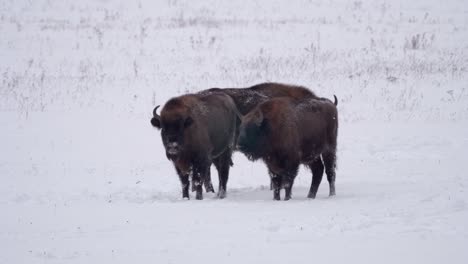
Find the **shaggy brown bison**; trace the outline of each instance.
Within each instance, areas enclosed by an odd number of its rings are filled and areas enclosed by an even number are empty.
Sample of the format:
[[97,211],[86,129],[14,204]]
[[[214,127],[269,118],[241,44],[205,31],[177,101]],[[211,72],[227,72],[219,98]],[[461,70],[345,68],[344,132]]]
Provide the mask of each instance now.
[[315,198],[325,168],[330,188],[330,196],[335,195],[335,178],[337,135],[338,129],[337,100],[335,95],[335,102],[322,98],[312,98],[297,100],[285,97],[271,99],[259,105],[242,118],[242,122],[240,126],[240,134],[237,142],[239,150],[252,160],[262,159],[267,164],[273,187],[275,200],[280,200],[280,189],[285,188],[285,200],[289,200],[291,196],[291,191],[300,163],[312,169],[313,178],[308,197]]
[[[262,83],[246,88],[213,88],[199,92],[201,93],[220,92],[228,94],[234,101],[239,111],[243,115],[245,115],[258,105],[272,98],[281,97],[288,97],[298,101],[307,98],[318,98],[313,92],[303,86],[291,85],[279,83]],[[323,176],[323,165],[320,159],[311,166],[313,173],[321,173]],[[236,139],[239,134],[239,130],[236,133]],[[271,188],[272,184],[270,184]]]
[[233,100],[227,94],[216,92],[204,94],[190,94],[170,99],[163,108],[160,116],[156,112],[158,105],[153,111],[152,125],[161,130],[161,135],[167,158],[172,161],[182,184],[182,198],[189,198],[189,178],[192,177],[192,191],[196,190],[196,199],[202,200],[202,184],[204,184],[207,191],[214,191],[210,179],[210,167],[213,162],[218,171],[219,185],[218,198],[224,198],[226,194],[226,188],[230,167],[232,163],[231,157],[234,146],[237,127],[240,116]]

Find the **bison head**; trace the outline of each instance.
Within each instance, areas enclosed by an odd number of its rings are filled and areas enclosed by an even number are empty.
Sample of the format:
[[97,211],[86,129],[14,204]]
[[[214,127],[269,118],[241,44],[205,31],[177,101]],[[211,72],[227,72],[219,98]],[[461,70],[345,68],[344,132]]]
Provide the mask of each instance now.
[[237,142],[237,148],[247,156],[250,160],[254,160],[259,158],[261,148],[264,141],[267,130],[267,120],[265,119],[261,110],[257,108],[249,113],[243,117],[239,130],[239,136]]
[[172,159],[176,157],[182,152],[184,144],[184,135],[185,129],[189,127],[193,123],[193,119],[182,108],[167,107],[167,104],[162,112],[161,116],[156,113],[158,106],[153,110],[153,117],[151,120],[151,124],[155,127],[161,130],[161,135],[164,147],[165,147],[167,158]]

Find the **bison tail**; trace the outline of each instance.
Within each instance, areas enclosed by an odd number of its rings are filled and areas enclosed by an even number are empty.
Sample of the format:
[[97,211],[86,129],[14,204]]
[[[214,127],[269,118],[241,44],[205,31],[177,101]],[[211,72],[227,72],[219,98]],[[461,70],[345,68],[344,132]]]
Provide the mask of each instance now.
[[337,106],[338,102],[338,100],[335,94],[334,96],[333,94],[334,98],[334,105]]

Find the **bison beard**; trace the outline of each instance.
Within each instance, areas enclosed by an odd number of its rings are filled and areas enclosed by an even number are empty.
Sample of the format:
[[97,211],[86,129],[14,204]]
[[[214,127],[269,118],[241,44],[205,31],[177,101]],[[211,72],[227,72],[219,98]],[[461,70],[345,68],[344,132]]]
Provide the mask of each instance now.
[[295,100],[291,98],[274,98],[259,105],[246,115],[242,119],[238,141],[238,149],[244,153],[252,160],[262,159],[266,164],[268,168],[275,200],[280,200],[280,189],[285,188],[285,200],[290,200],[292,187],[300,164],[308,166],[312,171],[313,178],[308,197],[315,198],[325,167],[330,189],[329,196],[335,195],[335,177],[338,119],[336,106],[337,100],[335,95],[335,103],[323,98],[312,98],[300,100]]
[[203,199],[202,190],[204,184],[207,192],[214,191],[211,183],[210,168],[213,163],[218,171],[219,181],[218,198],[224,198],[226,194],[226,189],[229,173],[229,169],[232,164],[231,158],[235,140],[235,134],[239,120],[239,113],[232,99],[224,93],[214,93],[206,94],[190,94],[174,98],[168,101],[163,108],[160,116],[156,112],[159,106],[154,109],[151,124],[161,130],[161,135],[168,159],[172,161],[181,182],[183,198],[189,198],[190,177],[192,181],[192,191],[196,191],[196,199]]

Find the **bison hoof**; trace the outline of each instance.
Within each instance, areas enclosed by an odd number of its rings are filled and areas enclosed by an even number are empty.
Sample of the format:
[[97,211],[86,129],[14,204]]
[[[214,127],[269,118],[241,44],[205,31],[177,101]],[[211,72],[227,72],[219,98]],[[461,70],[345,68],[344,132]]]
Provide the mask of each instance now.
[[221,189],[221,190],[218,191],[217,197],[220,199],[224,199],[226,196],[226,191]]
[[335,196],[336,194],[335,185],[334,183],[330,183],[329,196]]
[[189,200],[189,195],[188,190],[183,190],[182,193],[182,198],[185,200]]
[[314,193],[309,193],[307,197],[307,198],[314,199],[316,198],[316,194]]
[[214,191],[215,193],[214,188],[212,184],[209,184],[205,185],[205,188],[206,192],[210,192],[214,193]]
[[196,200],[203,200],[203,196],[201,192],[197,192],[196,195],[195,199],[196,197]]

